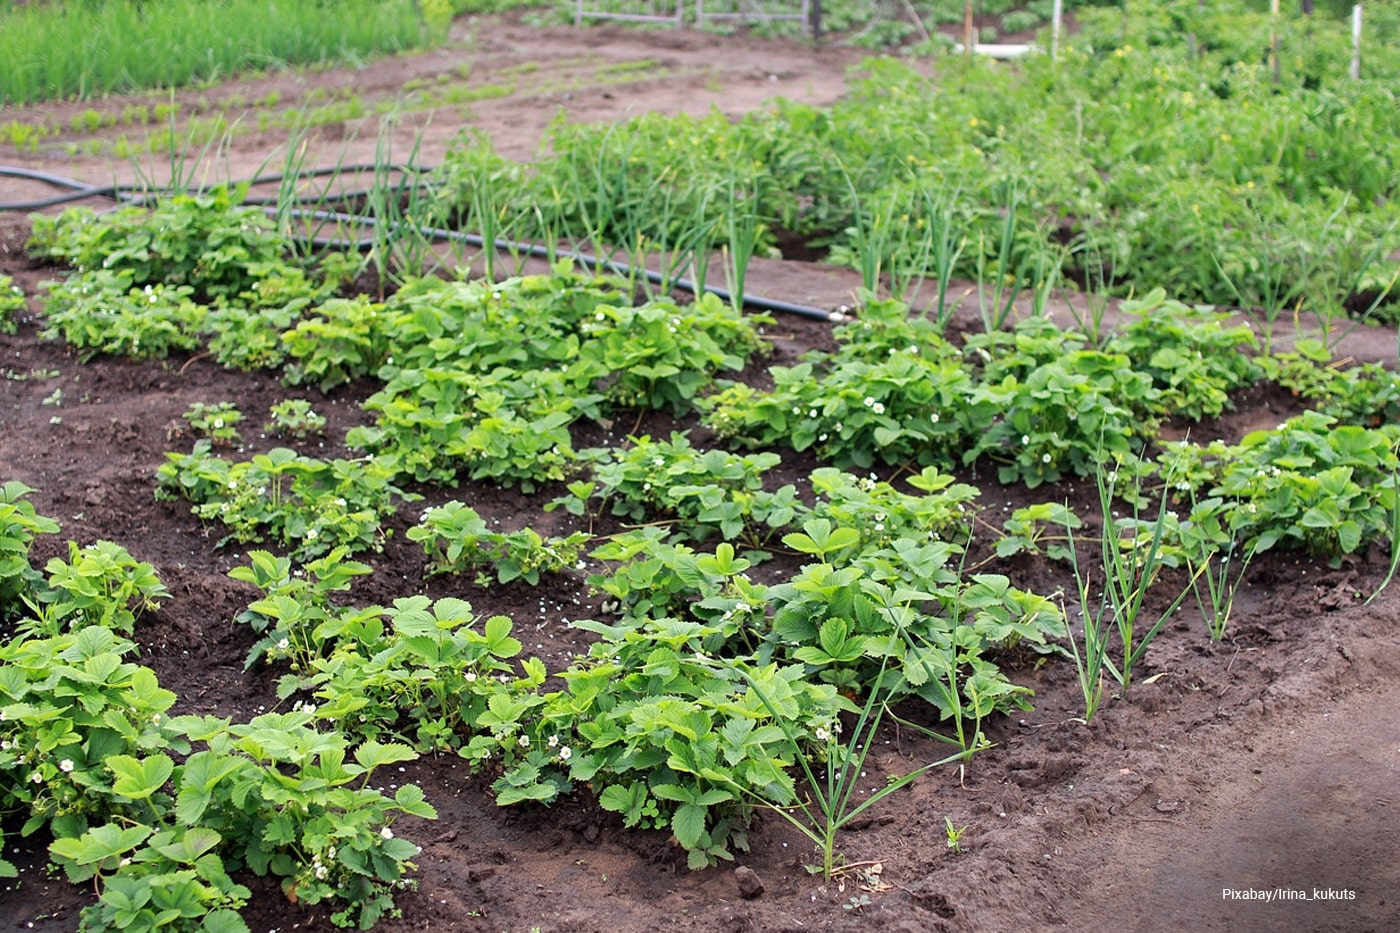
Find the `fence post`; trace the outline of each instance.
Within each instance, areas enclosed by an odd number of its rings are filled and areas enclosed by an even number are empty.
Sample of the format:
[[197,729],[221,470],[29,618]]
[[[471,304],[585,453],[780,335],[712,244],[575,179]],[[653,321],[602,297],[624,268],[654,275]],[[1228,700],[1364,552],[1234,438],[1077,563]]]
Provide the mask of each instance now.
[[822,11],[821,0],[811,0],[809,11],[810,19],[810,27],[813,40],[816,43],[820,43],[822,35]]
[[1359,81],[1361,74],[1361,45],[1363,8],[1361,4],[1356,4],[1353,8],[1352,26],[1353,48],[1353,53],[1350,71],[1351,78]]
[[1052,8],[1051,56],[1052,62],[1057,59],[1058,47],[1062,23],[1063,9],[1063,0],[1054,0]]
[[970,59],[974,53],[973,49],[974,43],[973,12],[973,0],[966,0],[964,10],[964,36],[965,54]]

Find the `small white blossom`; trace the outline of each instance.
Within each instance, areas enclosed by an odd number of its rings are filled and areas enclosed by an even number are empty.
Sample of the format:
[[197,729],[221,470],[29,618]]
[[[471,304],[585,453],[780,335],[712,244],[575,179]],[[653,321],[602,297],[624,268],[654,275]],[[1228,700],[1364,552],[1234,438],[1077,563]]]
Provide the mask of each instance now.
[[59,765],[60,770],[66,773],[71,773],[75,767],[75,763],[70,759],[63,759]]
[[1028,434],[1023,434],[1021,438],[1021,442],[1024,447],[1030,444],[1030,438]]
[[529,748],[530,744],[530,739],[528,735],[521,735],[518,740],[519,746],[523,748]]
[[476,682],[478,675],[473,671],[469,671],[464,674],[464,678],[466,682],[471,683]]
[[871,407],[875,414],[880,415],[884,414],[885,410],[885,406],[881,402],[877,402]]
[[818,727],[814,733],[815,740],[824,742],[830,740],[831,734],[826,728]]
[[30,781],[33,783],[38,784],[43,782],[43,777],[41,773],[35,770],[30,776]]
[[550,748],[554,748],[558,747],[559,741],[559,736],[556,734],[552,734],[547,741],[547,746]]
[[864,398],[863,403],[866,407],[871,407],[875,405],[877,401],[872,397],[868,396]]
[[559,749],[558,756],[561,761],[566,762],[572,757],[572,749],[568,746],[564,746]]
[[937,424],[940,420],[940,415],[938,412],[934,412],[931,417],[931,422]]
[[281,651],[285,651],[289,649],[290,646],[289,639],[283,638],[277,642],[277,649]]
[[391,829],[387,825],[381,829],[379,834],[384,840],[388,840],[394,838],[394,835]]
[[1042,455],[1042,463],[1047,464],[1051,463],[1052,457],[1048,452]]

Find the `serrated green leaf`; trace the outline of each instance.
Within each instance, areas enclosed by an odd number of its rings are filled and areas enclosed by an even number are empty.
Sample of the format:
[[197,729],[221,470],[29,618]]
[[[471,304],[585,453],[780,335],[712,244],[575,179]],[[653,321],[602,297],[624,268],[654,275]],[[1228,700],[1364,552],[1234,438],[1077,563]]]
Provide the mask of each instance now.
[[416,785],[408,784],[399,788],[395,795],[395,803],[406,813],[426,819],[437,819],[437,811],[426,800],[424,792]]
[[690,850],[696,847],[704,834],[707,809],[703,806],[695,804],[684,804],[676,810],[672,818],[671,827],[677,839],[684,848]]
[[112,789],[115,794],[135,800],[148,798],[160,789],[170,777],[174,767],[173,761],[167,756],[159,753],[142,760],[126,755],[110,756],[105,763],[117,777]]
[[374,740],[368,740],[354,750],[354,757],[357,763],[367,771],[386,765],[412,761],[418,757],[416,752],[408,745],[400,743],[380,743]]
[[250,933],[249,927],[236,911],[228,909],[221,909],[209,912],[201,922],[201,929],[206,933]]

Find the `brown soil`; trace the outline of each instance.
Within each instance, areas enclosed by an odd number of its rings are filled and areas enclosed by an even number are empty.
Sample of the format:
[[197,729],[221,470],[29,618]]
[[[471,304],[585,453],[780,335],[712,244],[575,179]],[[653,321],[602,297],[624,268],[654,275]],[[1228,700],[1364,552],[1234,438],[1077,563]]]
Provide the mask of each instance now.
[[[1036,690],[1035,711],[989,724],[993,747],[960,771],[938,771],[884,801],[838,843],[851,869],[829,884],[803,870],[811,855],[801,837],[776,818],[760,818],[740,863],[762,880],[763,894],[745,900],[731,868],[692,873],[664,834],[629,832],[583,797],[547,811],[497,808],[483,785],[451,758],[423,759],[403,776],[422,785],[442,818],[404,831],[422,844],[418,891],[401,896],[402,918],[383,923],[384,930],[573,931],[889,929],[896,930],[1386,930],[1400,927],[1396,776],[1400,747],[1400,591],[1363,603],[1384,576],[1386,553],[1377,547],[1336,569],[1293,555],[1268,555],[1252,567],[1228,638],[1211,644],[1196,613],[1184,610],[1152,646],[1138,684],[1086,725],[1071,664],[1007,662],[1015,680]],[[251,593],[225,576],[241,559],[179,504],[153,500],[153,473],[167,452],[189,443],[169,432],[192,402],[234,401],[255,422],[273,401],[298,394],[265,377],[223,372],[208,359],[185,356],[150,365],[105,359],[82,365],[64,347],[37,339],[39,303],[16,336],[0,339],[0,477],[30,484],[38,510],[63,522],[63,538],[116,540],[156,567],[175,598],[137,627],[143,658],[181,698],[181,709],[246,718],[277,704],[272,677],[242,670],[251,635],[232,621]],[[471,43],[357,70],[274,76],[178,96],[192,103],[223,94],[298,100],[312,89],[352,86],[364,97],[393,97],[406,79],[444,74],[469,61],[472,81],[491,82],[527,63],[576,77],[577,84],[474,103],[464,118],[437,111],[418,155],[431,162],[464,122],[490,129],[503,153],[527,157],[561,106],[572,120],[617,120],[645,110],[741,113],[778,94],[822,104],[837,99],[852,52],[681,33],[545,29],[496,21],[469,25]],[[540,587],[479,587],[464,579],[424,579],[421,554],[402,539],[408,510],[384,553],[367,557],[376,572],[354,595],[370,603],[419,592],[462,595],[486,615],[505,613],[530,634],[526,647],[555,668],[581,641],[560,622],[594,603],[580,578],[555,579]],[[5,855],[24,869],[20,882],[0,886],[0,927],[71,932],[88,895],[45,873],[44,844],[11,836]],[[850,300],[857,278],[828,266],[765,261],[751,272],[755,292],[829,309]],[[450,494],[505,522],[562,531],[568,517],[539,511],[538,501],[489,487],[467,486]],[[66,155],[60,136],[43,151],[10,160],[98,183],[133,176],[131,166],[102,155]],[[1082,514],[1092,514],[1083,484],[1027,493],[982,474],[965,477],[982,488],[986,522],[999,528],[1003,512],[1028,501],[1068,498]],[[330,930],[325,912],[294,906],[264,884],[245,913],[253,930]],[[1296,412],[1294,399],[1263,387],[1239,394],[1236,413],[1208,427],[1229,438]],[[870,784],[943,754],[926,741],[890,730],[871,759]],[[22,253],[28,222],[0,214],[0,267],[29,291],[58,271],[33,265]],[[253,173],[286,135],[235,135],[215,168],[234,177]],[[307,165],[372,155],[375,129],[367,123],[315,143]],[[779,364],[828,339],[826,324],[784,317],[772,328]],[[364,384],[311,400],[331,417],[331,439],[364,419],[356,404],[372,389]],[[1020,557],[998,568],[1039,593],[1069,587],[1062,567]],[[133,99],[37,108],[5,116],[61,122],[89,107],[118,114]],[[1362,359],[1393,358],[1395,332],[1358,331],[1345,351]],[[631,84],[603,84],[609,66],[647,59],[665,63]],[[44,188],[0,179],[0,201],[43,196]],[[1226,890],[1306,892],[1268,903],[1224,896]],[[944,817],[966,830],[960,854],[945,845]],[[52,536],[35,545],[39,563],[63,549]],[[245,431],[250,452],[272,444]],[[62,405],[44,404],[60,388]]]

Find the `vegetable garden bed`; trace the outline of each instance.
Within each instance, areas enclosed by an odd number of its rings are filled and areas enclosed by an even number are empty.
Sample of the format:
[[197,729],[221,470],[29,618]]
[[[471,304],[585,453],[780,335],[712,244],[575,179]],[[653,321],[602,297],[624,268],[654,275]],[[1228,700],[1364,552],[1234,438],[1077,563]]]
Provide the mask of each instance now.
[[[166,202],[157,213],[6,224],[2,270],[33,295],[40,279],[68,278],[15,315],[16,331],[2,336],[7,912],[38,928],[76,929],[81,908],[96,928],[116,928],[156,903],[152,891],[196,913],[240,909],[249,929],[379,923],[382,929],[896,929],[1258,923],[1366,930],[1394,918],[1382,818],[1395,740],[1395,596],[1383,588],[1395,531],[1394,329],[1371,328],[1350,335],[1348,360],[1276,320],[1271,355],[1254,330],[1146,289],[1085,334],[1062,301],[1035,302],[1042,316],[991,329],[971,296],[944,308],[947,325],[867,300],[852,322],[745,316],[711,296],[692,303],[566,265],[497,283],[349,280],[342,261],[286,265],[286,245],[269,225],[214,196]],[[1243,904],[1221,890],[1332,890],[1352,895]],[[749,288],[768,295],[793,272],[780,260],[755,260]],[[855,293],[862,277],[825,272],[837,296]],[[1305,831],[1305,845],[1268,822],[1285,812]],[[836,797],[842,832],[811,808]],[[207,929],[239,929],[230,912],[210,912]]]

